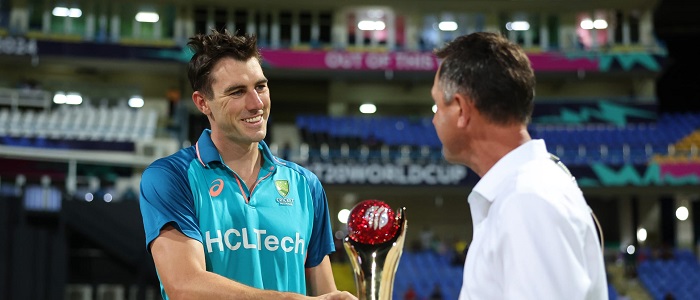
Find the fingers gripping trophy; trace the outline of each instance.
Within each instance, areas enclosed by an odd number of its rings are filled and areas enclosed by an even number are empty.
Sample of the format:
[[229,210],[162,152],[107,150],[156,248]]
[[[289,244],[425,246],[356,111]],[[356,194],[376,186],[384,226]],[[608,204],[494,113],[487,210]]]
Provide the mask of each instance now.
[[352,209],[348,221],[348,235],[344,240],[344,247],[349,257],[353,268],[355,281],[359,300],[387,300],[392,299],[393,287],[396,272],[403,248],[407,225],[407,221],[405,217],[405,208],[399,208],[396,212],[392,211],[388,204],[377,200],[366,200],[359,203]]

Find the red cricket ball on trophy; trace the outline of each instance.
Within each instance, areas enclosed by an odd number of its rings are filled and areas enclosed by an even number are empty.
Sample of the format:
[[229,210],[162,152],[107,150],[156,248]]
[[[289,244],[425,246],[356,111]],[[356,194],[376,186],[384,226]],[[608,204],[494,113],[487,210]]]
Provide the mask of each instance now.
[[348,234],[345,238],[343,244],[352,265],[359,300],[385,300],[392,299],[394,282],[399,260],[402,254],[407,226],[405,213],[406,207],[401,207],[395,212],[384,202],[377,200],[364,200],[356,205],[351,211],[348,220]]
[[358,243],[374,245],[383,243],[388,241],[395,237],[400,226],[400,220],[398,220],[389,205],[384,202],[377,200],[365,200],[356,205],[351,211],[347,224],[349,233],[348,234],[349,238]]

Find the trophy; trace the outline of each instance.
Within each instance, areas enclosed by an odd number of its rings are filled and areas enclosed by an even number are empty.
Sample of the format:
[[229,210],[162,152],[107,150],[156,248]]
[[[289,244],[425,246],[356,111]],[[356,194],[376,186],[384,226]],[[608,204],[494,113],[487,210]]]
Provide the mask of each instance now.
[[366,200],[359,203],[352,209],[348,221],[348,235],[344,240],[344,247],[349,257],[353,268],[356,287],[359,300],[392,300],[393,286],[399,260],[402,254],[407,224],[405,216],[405,208],[400,208],[394,213],[386,202],[375,200]]

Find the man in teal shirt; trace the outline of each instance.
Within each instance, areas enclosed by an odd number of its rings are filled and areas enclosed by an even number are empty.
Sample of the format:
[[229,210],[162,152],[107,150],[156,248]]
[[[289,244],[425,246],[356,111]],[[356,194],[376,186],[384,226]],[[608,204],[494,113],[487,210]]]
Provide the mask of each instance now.
[[270,95],[254,36],[232,36],[225,32],[212,31],[210,35],[198,35],[190,39],[189,45],[195,52],[189,64],[188,74],[193,90],[192,99],[197,108],[208,117],[212,129],[203,132],[195,145],[156,161],[147,168],[142,175],[140,205],[145,227],[147,248],[151,251],[161,283],[162,296],[166,299],[265,299],[269,298],[292,299],[305,299],[307,294],[322,299],[356,299],[350,293],[336,291],[328,254],[334,251],[326,195],[318,179],[313,173],[294,163],[275,157],[264,142],[270,110]]

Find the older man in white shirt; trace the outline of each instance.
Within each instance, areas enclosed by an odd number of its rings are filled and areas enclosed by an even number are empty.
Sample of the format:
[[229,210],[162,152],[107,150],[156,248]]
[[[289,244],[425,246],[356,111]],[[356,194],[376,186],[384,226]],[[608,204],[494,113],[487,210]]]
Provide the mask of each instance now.
[[435,54],[443,60],[436,75],[431,93],[437,107],[433,122],[443,146],[443,154],[448,161],[465,165],[482,177],[469,196],[474,232],[464,268],[464,279],[459,299],[608,299],[606,274],[599,238],[591,212],[578,186],[566,169],[547,150],[543,140],[531,140],[527,130],[533,108],[535,78],[528,59],[520,48],[501,36],[491,33],[476,33],[457,38]]

